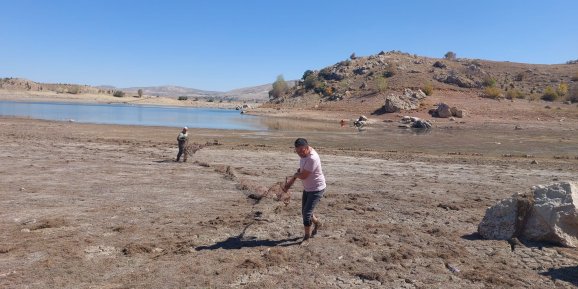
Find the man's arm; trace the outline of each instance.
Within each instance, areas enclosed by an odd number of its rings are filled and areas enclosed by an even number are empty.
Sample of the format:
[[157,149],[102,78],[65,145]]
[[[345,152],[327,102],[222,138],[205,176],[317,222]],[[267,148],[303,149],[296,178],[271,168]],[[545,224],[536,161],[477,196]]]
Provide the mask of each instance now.
[[295,178],[302,179],[306,179],[311,173],[311,172],[306,170],[298,169],[296,173],[292,176]]
[[298,169],[296,173],[292,176],[287,178],[285,185],[283,188],[284,191],[287,192],[298,178],[300,179],[304,179],[308,177],[310,173],[309,171]]

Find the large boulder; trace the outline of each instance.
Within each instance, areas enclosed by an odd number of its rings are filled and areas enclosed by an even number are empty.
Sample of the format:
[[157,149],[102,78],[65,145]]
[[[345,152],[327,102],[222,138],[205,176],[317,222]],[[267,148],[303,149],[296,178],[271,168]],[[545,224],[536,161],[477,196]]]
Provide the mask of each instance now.
[[529,240],[547,242],[569,247],[578,247],[578,185],[573,182],[560,182],[548,186],[542,185],[533,187],[533,195],[521,195],[517,194],[508,199],[503,200],[487,210],[485,215],[478,227],[478,233],[486,239],[492,239],[505,240],[517,237]]
[[507,240],[520,235],[524,228],[524,223],[526,222],[532,207],[533,201],[531,196],[518,194],[514,194],[511,198],[505,199],[499,202],[494,206],[487,209],[484,218],[478,226],[478,233],[483,237],[487,239]]
[[578,246],[578,214],[577,210],[578,204],[578,184],[570,182],[561,182],[546,186],[542,185],[533,187],[535,203],[529,219],[523,232],[524,237],[532,240],[552,242],[569,247],[574,247]]
[[447,104],[443,103],[439,103],[435,111],[435,116],[442,118],[448,118],[452,116],[452,113],[450,108]]
[[420,90],[415,91],[406,88],[403,94],[398,96],[396,95],[391,95],[387,97],[385,101],[384,108],[385,112],[390,113],[399,112],[403,110],[414,110],[419,108],[422,100],[426,97],[425,93]]

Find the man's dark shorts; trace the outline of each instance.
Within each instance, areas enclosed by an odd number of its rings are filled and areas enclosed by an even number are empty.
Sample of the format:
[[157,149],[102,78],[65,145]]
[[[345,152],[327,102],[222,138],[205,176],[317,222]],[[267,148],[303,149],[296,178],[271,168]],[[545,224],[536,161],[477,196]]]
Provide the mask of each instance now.
[[302,198],[302,210],[303,222],[304,226],[311,226],[312,222],[313,211],[316,206],[319,202],[323,196],[325,189],[321,190],[312,192],[303,191]]

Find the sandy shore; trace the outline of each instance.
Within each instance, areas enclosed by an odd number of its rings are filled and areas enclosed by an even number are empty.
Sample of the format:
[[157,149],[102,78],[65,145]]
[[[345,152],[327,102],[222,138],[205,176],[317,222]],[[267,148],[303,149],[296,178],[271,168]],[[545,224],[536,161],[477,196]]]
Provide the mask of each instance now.
[[[460,137],[461,127],[446,128],[447,133],[423,135],[410,134],[379,134],[377,129],[364,132],[344,131],[287,130],[266,132],[206,130],[191,130],[192,140],[201,143],[217,140],[221,144],[200,150],[186,163],[174,163],[176,130],[162,127],[140,127],[53,122],[11,118],[0,118],[0,267],[0,287],[5,288],[512,288],[571,288],[578,284],[575,273],[578,255],[574,249],[529,244],[516,246],[514,251],[506,241],[481,240],[475,233],[486,207],[516,192],[527,192],[532,185],[577,178],[578,172],[578,138],[574,127],[559,127],[554,130],[538,126],[516,132],[516,138],[530,141],[528,146],[502,141],[503,145],[476,144]],[[296,136],[306,136],[320,153],[328,182],[328,190],[317,211],[326,226],[308,247],[297,246],[301,233],[299,184],[293,190],[293,201],[286,207],[270,198],[256,202],[247,196],[282,179],[296,169],[298,160],[290,145]],[[510,125],[486,126],[479,124],[477,132],[494,141],[500,131],[514,132]],[[447,141],[452,135],[464,143]]]
[[[116,103],[129,104],[155,105],[170,106],[202,107],[211,108],[228,108],[233,109],[244,104],[243,102],[209,102],[205,100],[194,101],[192,98],[184,101],[180,101],[176,99],[164,97],[146,96],[139,98],[128,95],[124,97],[116,97],[106,94],[77,94],[59,93],[48,91],[47,92],[37,91],[31,92],[0,89],[0,100],[19,101],[46,102],[68,102],[89,103],[112,104]],[[249,103],[252,106],[256,106],[259,104]]]

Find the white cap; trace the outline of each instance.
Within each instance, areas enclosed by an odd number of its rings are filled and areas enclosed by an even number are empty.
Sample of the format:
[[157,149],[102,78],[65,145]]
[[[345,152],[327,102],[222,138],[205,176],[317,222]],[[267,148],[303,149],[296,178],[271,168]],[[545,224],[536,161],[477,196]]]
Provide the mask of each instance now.
[[186,127],[183,127],[184,130],[188,130],[188,127],[184,126]]

